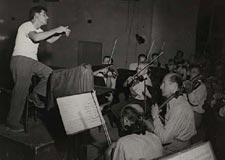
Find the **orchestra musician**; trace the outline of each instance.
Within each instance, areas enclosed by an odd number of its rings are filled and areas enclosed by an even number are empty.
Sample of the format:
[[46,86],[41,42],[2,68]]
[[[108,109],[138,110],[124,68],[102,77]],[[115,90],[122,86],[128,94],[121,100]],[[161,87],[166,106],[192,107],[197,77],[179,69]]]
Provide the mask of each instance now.
[[106,85],[106,87],[115,89],[116,83],[116,81],[118,74],[117,70],[114,68],[113,64],[113,60],[112,58],[108,56],[104,56],[103,59],[102,63],[103,65],[106,64],[104,65],[110,64],[110,66],[104,68],[96,71],[94,72],[94,76],[96,76],[103,77]]
[[174,73],[175,71],[176,66],[174,60],[175,59],[169,59],[168,61],[168,65],[167,63],[166,67],[169,73]]
[[[148,74],[148,68],[147,68],[143,70],[143,68],[147,65],[149,65],[146,63],[140,63],[137,68],[137,73],[139,73],[137,78],[132,76],[128,77],[127,81],[125,81],[124,86],[127,87],[125,86],[129,87],[130,93],[132,98],[136,99],[137,100],[143,101],[145,97],[145,95],[150,98],[151,98],[151,95],[149,91],[148,90],[147,86],[152,86],[152,83],[150,78]],[[145,94],[142,93],[144,92]]]
[[[152,97],[148,89],[150,85],[151,87],[152,85],[151,80],[148,75],[148,68],[145,68],[145,66],[149,64],[145,63],[140,63],[138,66],[137,73],[139,73],[137,76],[137,77],[131,76],[125,81],[124,86],[129,88],[130,92],[129,98],[128,99],[124,101],[119,101],[121,102],[113,105],[112,105],[111,109],[117,120],[117,123],[120,118],[120,113],[124,105],[131,103],[139,104],[142,107],[148,109],[149,109],[149,104],[148,102],[151,97]],[[120,126],[118,126],[119,130],[120,131]],[[139,79],[138,77],[139,77],[143,77]],[[121,132],[118,134],[123,134]],[[143,69],[144,68],[146,69]]]
[[[143,122],[147,125],[148,130],[153,132],[159,137],[161,141],[164,146],[164,153],[165,155],[179,151],[186,148],[190,145],[190,140],[192,136],[196,134],[196,131],[194,119],[194,115],[192,109],[190,105],[183,94],[177,97],[173,97],[167,104],[166,108],[165,121],[164,125],[161,120],[159,115],[160,111],[158,105],[156,104],[152,106],[151,114],[152,116],[153,122],[146,120]],[[182,88],[182,79],[178,74],[174,73],[168,73],[164,78],[160,87],[161,91],[162,91],[162,95],[168,98],[174,94]]]
[[151,65],[151,67],[156,67],[160,68],[161,67],[161,63],[159,62],[159,58],[157,58],[159,55],[159,53],[153,53],[151,58],[153,59],[151,60],[154,60]]
[[194,110],[194,116],[195,120],[196,128],[199,128],[202,120],[203,114],[205,111],[203,108],[203,106],[207,97],[207,91],[206,86],[201,80],[201,70],[200,66],[196,65],[193,65],[192,67],[191,65],[190,80],[184,82],[184,85],[188,93],[186,94],[188,102],[192,107],[193,112]]
[[144,54],[139,54],[138,57],[138,62],[134,63],[131,63],[129,66],[129,70],[133,70],[136,71],[139,64],[142,63],[146,63],[147,60],[147,56]]
[[162,156],[163,152],[163,148],[159,138],[153,133],[146,130],[142,130],[141,132],[138,132],[139,124],[142,118],[140,118],[144,115],[144,111],[143,109],[140,105],[136,104],[126,104],[128,105],[124,106],[122,111],[121,112],[121,118],[122,124],[124,129],[128,130],[131,132],[129,134],[125,136],[120,138],[117,142],[113,142],[113,143],[106,151],[106,158],[109,160],[128,160],[151,159],[156,158]]

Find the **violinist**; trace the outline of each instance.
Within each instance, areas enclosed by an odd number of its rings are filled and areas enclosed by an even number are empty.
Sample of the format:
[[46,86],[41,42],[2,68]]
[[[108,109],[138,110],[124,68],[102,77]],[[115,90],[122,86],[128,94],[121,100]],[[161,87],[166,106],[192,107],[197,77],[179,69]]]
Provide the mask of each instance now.
[[117,70],[114,68],[113,64],[113,60],[112,58],[108,56],[104,56],[102,63],[103,65],[106,64],[111,64],[111,65],[105,68],[98,70],[94,72],[94,76],[96,76],[103,77],[106,84],[106,87],[115,89],[116,83],[116,81],[118,74]]
[[161,63],[159,62],[159,58],[157,58],[159,55],[159,53],[153,53],[151,58],[153,59],[151,60],[155,59],[152,64],[151,67],[155,67],[160,68],[161,67]]
[[130,96],[134,101],[138,101],[142,102],[138,104],[141,104],[143,107],[143,101],[145,100],[145,96],[148,96],[146,97],[151,98],[151,95],[148,89],[148,86],[152,86],[152,83],[150,77],[148,75],[148,68],[142,69],[148,64],[146,63],[140,63],[137,68],[137,73],[139,74],[135,77],[132,76],[127,79],[124,84],[125,87],[129,87],[130,92]]
[[169,73],[174,73],[175,71],[176,66],[174,60],[175,59],[169,59],[168,62],[168,64],[166,64],[166,69],[167,69]]
[[170,100],[165,107],[167,108],[165,116],[165,124],[163,124],[159,116],[160,110],[157,104],[153,105],[151,112],[153,123],[149,120],[144,121],[148,129],[156,134],[164,145],[164,153],[165,155],[177,152],[186,148],[190,146],[190,140],[193,135],[196,134],[196,130],[194,120],[194,115],[192,109],[190,105],[183,94],[177,97],[171,95],[175,95],[182,87],[182,79],[178,74],[174,73],[168,73],[164,78],[160,87],[163,96],[170,99]]
[[203,114],[205,111],[203,108],[203,106],[206,100],[207,96],[207,91],[206,86],[201,80],[201,70],[200,66],[196,65],[192,65],[194,66],[191,66],[190,75],[190,80],[184,82],[184,85],[187,92],[187,99],[189,103],[192,107],[192,109],[194,112],[194,116],[195,120],[196,128],[199,128],[202,120]]
[[[150,108],[145,106],[149,106],[148,99],[152,97],[147,87],[152,85],[151,80],[147,74],[148,68],[144,68],[146,69],[142,70],[147,64],[145,63],[142,63],[138,65],[137,73],[139,73],[136,77],[132,76],[127,79],[124,84],[124,87],[128,87],[130,92],[129,98],[128,99],[123,101],[121,99],[120,103],[114,104],[111,109],[117,120],[118,122],[120,118],[120,113],[123,108],[126,104],[132,103],[139,104],[141,107],[146,108]],[[120,129],[120,126],[117,127]],[[119,133],[119,134],[123,134],[124,133]],[[120,132],[120,130],[118,131]],[[142,72],[139,72],[140,71]]]
[[135,70],[133,71],[137,70],[138,65],[141,63],[146,63],[147,59],[147,56],[144,54],[139,54],[138,57],[138,62],[134,63],[131,63],[129,66],[129,70]]

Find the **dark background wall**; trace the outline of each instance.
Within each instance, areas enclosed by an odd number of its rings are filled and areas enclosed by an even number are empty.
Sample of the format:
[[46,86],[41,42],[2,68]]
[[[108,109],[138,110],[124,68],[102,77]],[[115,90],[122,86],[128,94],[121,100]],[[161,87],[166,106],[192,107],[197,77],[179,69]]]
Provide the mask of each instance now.
[[[56,66],[67,67],[78,65],[78,59],[79,41],[97,42],[102,44],[102,57],[106,55],[111,55],[112,49],[116,38],[118,38],[117,44],[115,48],[113,57],[116,67],[124,68],[128,67],[129,63],[135,62],[139,53],[148,53],[152,42],[155,41],[155,45],[152,52],[158,51],[161,47],[164,41],[166,53],[159,59],[165,64],[169,58],[174,56],[176,50],[180,49],[184,51],[186,58],[189,58],[199,46],[196,42],[196,34],[199,42],[199,34],[202,26],[200,22],[205,16],[198,15],[211,15],[210,9],[203,11],[204,6],[210,6],[210,2],[199,3],[199,0],[175,0],[171,1],[165,0],[75,0],[55,0],[55,2],[50,2],[50,0],[23,0],[21,3],[14,0],[1,0],[0,11],[0,72],[1,77],[0,80],[1,84],[8,84],[10,82],[9,62],[14,43],[16,30],[21,23],[27,20],[29,8],[34,5],[42,4],[48,8],[49,20],[49,24],[43,29],[50,29],[60,25],[68,25],[72,31],[70,38],[62,37],[60,40],[53,44],[42,43],[40,49],[40,59],[45,63]],[[146,40],[142,45],[138,43],[135,36],[137,34],[141,36]],[[222,17],[221,14],[224,10],[220,2],[217,6],[221,13],[215,14],[219,17]],[[221,25],[222,18],[217,18],[217,26]],[[220,32],[224,32],[221,26],[217,31],[217,35],[220,35]],[[219,47],[223,49],[223,41]],[[208,33],[207,28],[203,35]],[[209,23],[203,26],[208,27]],[[220,42],[222,38],[217,38]]]
[[[136,60],[138,53],[145,53],[150,46],[151,40],[152,0],[131,1],[117,0],[113,1],[107,0],[79,0],[75,1],[71,0],[66,1],[62,1],[58,3],[48,3],[48,7],[50,11],[51,22],[51,26],[64,25],[68,25],[72,31],[69,39],[63,38],[54,45],[48,46],[52,53],[54,53],[54,62],[56,65],[65,66],[77,64],[78,41],[84,41],[99,42],[103,44],[102,52],[102,56],[107,55],[111,55],[111,53],[115,39],[118,38],[118,40],[113,57],[116,66],[125,67],[130,63]],[[146,43],[138,46],[135,36],[136,33],[143,35],[146,39]],[[91,23],[87,22],[91,19]]]
[[184,57],[188,59],[191,56],[195,53],[196,29],[197,25],[197,19],[199,4],[199,0],[169,0],[156,0],[154,4],[153,28],[152,35],[152,40],[155,40],[157,47],[154,48],[155,51],[159,50],[165,41],[165,47],[166,53],[161,59],[165,64],[169,58],[175,56],[177,50],[183,50],[185,54]]

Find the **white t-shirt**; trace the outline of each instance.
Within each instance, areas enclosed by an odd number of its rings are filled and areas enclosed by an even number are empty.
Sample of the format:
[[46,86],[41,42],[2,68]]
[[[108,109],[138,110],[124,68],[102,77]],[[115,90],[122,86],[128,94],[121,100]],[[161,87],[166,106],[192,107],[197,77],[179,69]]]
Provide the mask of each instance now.
[[137,84],[132,87],[131,87],[136,94],[137,94],[136,96],[132,95],[133,98],[140,100],[144,100],[145,99],[145,95],[144,97],[143,92],[147,92],[145,94],[149,96],[147,97],[152,97],[149,91],[150,90],[148,90],[146,85],[151,86],[152,86],[152,83],[150,78],[145,74],[146,75],[143,75],[146,79],[143,81],[138,82]]
[[37,57],[39,43],[35,43],[29,38],[28,34],[33,31],[38,32],[43,32],[43,30],[41,29],[35,29],[31,21],[29,21],[24,23],[19,27],[16,38],[14,50],[12,55],[15,56],[19,55],[28,57],[34,59],[34,60],[38,60]]
[[136,71],[138,66],[138,63],[131,63],[129,66],[129,70],[133,70]]

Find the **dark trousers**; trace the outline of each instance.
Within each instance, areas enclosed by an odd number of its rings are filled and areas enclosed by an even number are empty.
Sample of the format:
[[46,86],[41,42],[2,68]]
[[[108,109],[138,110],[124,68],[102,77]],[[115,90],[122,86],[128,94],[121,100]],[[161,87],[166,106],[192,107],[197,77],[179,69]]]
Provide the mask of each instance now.
[[14,87],[12,93],[11,104],[9,112],[7,119],[7,123],[13,125],[18,125],[22,116],[26,100],[27,95],[28,96],[29,92],[29,88],[31,84],[31,79],[33,75],[37,75],[41,79],[40,81],[35,87],[33,91],[34,92],[43,96],[46,96],[46,89],[48,78],[52,71],[52,69],[45,65],[37,61],[27,57],[21,56],[13,56],[11,59],[10,67],[12,74],[14,82]]

